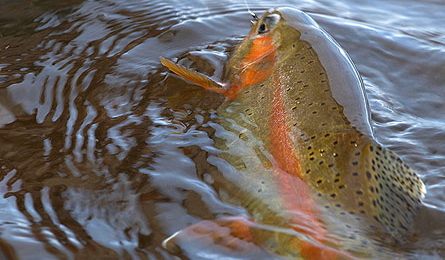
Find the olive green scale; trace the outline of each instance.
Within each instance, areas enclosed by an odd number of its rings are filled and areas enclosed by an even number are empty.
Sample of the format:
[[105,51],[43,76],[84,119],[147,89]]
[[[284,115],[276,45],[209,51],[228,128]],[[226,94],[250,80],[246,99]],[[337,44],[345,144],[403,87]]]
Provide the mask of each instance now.
[[[279,188],[273,168],[275,158],[267,150],[272,144],[272,136],[275,132],[272,119],[277,90],[285,112],[284,117],[288,129],[287,140],[293,152],[299,163],[299,169],[294,169],[310,188],[312,197],[317,201],[325,214],[324,224],[339,237],[361,241],[357,243],[344,243],[351,246],[345,248],[351,251],[360,250],[360,244],[368,243],[367,234],[374,232],[389,234],[400,243],[410,232],[415,212],[426,192],[423,182],[397,155],[380,145],[373,139],[367,102],[362,81],[350,59],[337,43],[308,16],[300,11],[286,7],[266,13],[259,19],[249,35],[237,46],[226,68],[229,83],[239,83],[241,74],[246,68],[243,62],[255,39],[264,33],[273,37],[273,44],[276,48],[275,60],[271,72],[263,81],[245,88],[238,92],[235,100],[223,104],[217,112],[222,121],[220,126],[230,133],[220,139],[216,136],[215,145],[222,152],[217,155],[237,171],[236,177],[225,177],[234,184],[225,191],[218,191],[225,201],[243,205],[257,222],[286,226],[286,204],[278,197]],[[256,68],[261,68],[263,59],[255,61]],[[258,30],[265,22],[269,30],[263,31]],[[205,82],[214,87],[219,87],[207,78]],[[195,79],[205,78],[202,74],[194,73]],[[278,246],[278,238],[269,243]],[[273,250],[282,253],[292,249]],[[187,69],[177,66],[180,73]],[[264,64],[264,68],[270,68],[272,64]],[[291,256],[296,252],[288,252]]]
[[[409,233],[416,208],[421,204],[420,200],[425,192],[425,188],[419,177],[396,155],[373,140],[366,112],[366,105],[352,107],[353,112],[346,113],[344,104],[339,103],[333,92],[338,88],[329,76],[331,68],[323,65],[315,48],[309,41],[301,39],[306,33],[319,28],[311,28],[300,31],[281,21],[271,33],[276,35],[277,52],[278,60],[271,75],[262,82],[242,90],[236,100],[237,113],[230,114],[243,119],[237,121],[250,129],[255,136],[267,144],[271,133],[270,116],[272,112],[273,93],[278,87],[285,106],[287,124],[291,130],[290,136],[291,144],[300,163],[301,176],[312,188],[316,197],[326,202],[326,207],[339,214],[353,215],[353,219],[363,221],[371,228],[379,228],[391,234],[397,241],[401,241]],[[349,100],[350,103],[365,103],[366,100]],[[360,86],[341,86],[344,88],[360,88]],[[235,57],[241,55],[235,51]]]

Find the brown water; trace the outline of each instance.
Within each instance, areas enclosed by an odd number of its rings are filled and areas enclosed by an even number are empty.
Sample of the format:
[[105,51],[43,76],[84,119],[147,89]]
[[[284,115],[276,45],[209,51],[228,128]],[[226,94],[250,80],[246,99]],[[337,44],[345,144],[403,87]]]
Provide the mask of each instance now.
[[[168,73],[159,62],[159,55],[182,59],[184,64],[209,75],[220,76],[229,54],[236,44],[250,30],[250,17],[241,1],[115,1],[111,0],[89,1],[37,1],[21,0],[0,2],[0,259],[159,259],[177,259],[160,246],[162,240],[176,231],[200,220],[245,213],[246,209],[224,202],[213,186],[216,167],[214,140],[228,135],[218,124],[215,110],[224,98],[191,85]],[[391,256],[413,259],[445,259],[445,26],[445,5],[438,1],[333,1],[286,0],[278,4],[267,1],[247,1],[254,12],[260,14],[271,7],[290,6],[306,11],[342,45],[352,58],[364,80],[372,113],[373,124],[377,140],[397,153],[421,175],[428,192],[416,222],[415,239]]]

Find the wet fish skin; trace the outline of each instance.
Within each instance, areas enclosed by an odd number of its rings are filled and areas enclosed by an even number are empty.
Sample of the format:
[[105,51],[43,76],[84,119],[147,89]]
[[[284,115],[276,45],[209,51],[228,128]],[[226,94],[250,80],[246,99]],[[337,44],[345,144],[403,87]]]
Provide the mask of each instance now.
[[[300,11],[287,7],[265,13],[253,27],[250,33],[237,47],[227,65],[226,84],[220,84],[203,75],[162,59],[163,64],[176,73],[203,87],[225,95],[237,103],[226,102],[217,112],[223,118],[229,118],[246,127],[257,139],[262,140],[278,169],[272,170],[269,183],[273,186],[280,203],[273,199],[261,197],[265,204],[279,204],[281,209],[274,210],[297,211],[318,219],[317,208],[321,208],[323,212],[336,217],[347,226],[360,228],[360,236],[365,238],[369,230],[388,234],[400,243],[410,232],[415,212],[426,192],[425,187],[419,176],[396,155],[376,142],[373,137],[369,119],[368,105],[362,81],[350,59],[337,43],[308,16]],[[323,227],[314,225],[314,229],[324,234]],[[289,218],[288,223],[296,223],[299,221]],[[252,179],[258,174],[251,171]],[[351,232],[351,240],[356,237]],[[245,123],[246,119],[251,125]]]

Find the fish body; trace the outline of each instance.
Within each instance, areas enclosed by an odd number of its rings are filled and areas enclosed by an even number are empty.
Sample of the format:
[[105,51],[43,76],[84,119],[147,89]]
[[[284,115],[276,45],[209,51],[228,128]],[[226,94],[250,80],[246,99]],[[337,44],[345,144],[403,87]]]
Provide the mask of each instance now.
[[[266,13],[258,20],[247,37],[237,46],[226,67],[226,85],[220,84],[203,75],[161,58],[162,62],[174,72],[207,89],[226,95],[228,99],[218,110],[218,115],[231,125],[238,125],[240,133],[248,134],[247,140],[259,140],[259,144],[250,142],[251,151],[256,151],[251,156],[237,157],[222,153],[221,157],[237,170],[239,175],[232,193],[226,198],[242,205],[249,210],[253,222],[290,228],[309,237],[292,239],[293,235],[277,235],[259,228],[250,228],[251,242],[281,256],[320,259],[352,258],[370,240],[366,237],[371,233],[388,234],[396,241],[402,242],[409,233],[416,209],[420,204],[426,190],[420,178],[397,155],[380,145],[374,140],[369,119],[368,105],[362,81],[355,67],[343,49],[305,13],[291,8],[280,8]],[[246,142],[236,137],[230,144],[222,144],[233,150],[242,150]],[[233,199],[233,193],[246,193],[239,199]]]

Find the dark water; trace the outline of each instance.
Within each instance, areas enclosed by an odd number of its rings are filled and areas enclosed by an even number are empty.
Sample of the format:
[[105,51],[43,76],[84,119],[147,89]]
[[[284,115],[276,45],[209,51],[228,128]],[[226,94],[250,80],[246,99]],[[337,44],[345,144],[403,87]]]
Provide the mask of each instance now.
[[[186,65],[209,75],[220,76],[229,53],[250,28],[246,7],[238,1],[121,1],[34,1],[22,0],[0,2],[0,259],[148,259],[177,259],[160,246],[163,239],[181,229],[200,220],[245,213],[245,209],[223,202],[214,187],[211,172],[216,170],[210,159],[217,152],[214,143],[215,131],[222,132],[215,120],[215,110],[224,98],[191,85],[167,73],[158,60],[159,55],[181,58]],[[278,3],[249,1],[250,7],[259,14],[272,7],[291,6],[306,11],[330,33],[351,56],[363,77],[371,108],[376,139],[397,153],[421,175],[428,192],[416,223],[416,239],[394,254],[400,258],[423,259],[445,259],[445,29],[445,5],[440,1],[321,1],[288,1]]]

